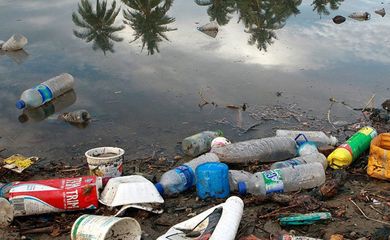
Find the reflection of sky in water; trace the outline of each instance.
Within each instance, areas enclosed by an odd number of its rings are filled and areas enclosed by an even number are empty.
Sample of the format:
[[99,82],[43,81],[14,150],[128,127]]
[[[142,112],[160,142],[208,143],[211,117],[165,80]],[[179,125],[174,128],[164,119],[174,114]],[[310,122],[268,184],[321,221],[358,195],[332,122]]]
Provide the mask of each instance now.
[[[125,145],[132,150],[144,144],[158,143],[170,149],[184,136],[208,127],[215,128],[212,122],[225,116],[221,111],[212,111],[209,107],[202,111],[197,106],[199,99],[198,93],[201,89],[210,100],[221,104],[274,104],[280,102],[296,103],[324,115],[328,106],[328,98],[332,96],[360,106],[375,92],[379,103],[389,94],[389,24],[388,15],[383,18],[373,13],[375,9],[388,6],[388,4],[375,4],[368,1],[347,1],[341,3],[339,10],[320,16],[314,12],[310,1],[304,1],[298,8],[301,13],[288,18],[284,27],[274,31],[277,37],[264,53],[248,43],[250,35],[244,31],[243,23],[238,21],[238,14],[234,11],[228,24],[221,27],[215,39],[199,32],[196,27],[208,22],[207,6],[200,6],[188,1],[175,1],[167,14],[176,20],[168,26],[178,30],[165,33],[169,41],[164,40],[158,44],[160,52],[149,56],[146,48],[141,52],[142,43],[140,39],[134,42],[133,30],[128,26],[117,34],[123,41],[114,43],[114,53],[91,50],[93,45],[74,36],[72,31],[77,28],[72,21],[72,13],[77,10],[77,1],[1,1],[0,6],[3,10],[0,16],[0,36],[3,40],[14,32],[20,32],[28,37],[29,43],[25,50],[29,56],[19,65],[6,55],[0,55],[0,123],[2,127],[0,133],[8,148],[14,140],[27,149],[31,142],[44,150],[52,148],[59,149],[75,144],[79,141],[94,145],[110,144]],[[76,77],[77,102],[65,110],[88,109],[97,120],[86,129],[80,130],[56,121],[50,118],[42,122],[21,124],[17,120],[19,113],[13,106],[21,91],[62,72],[69,72]],[[348,19],[344,24],[336,25],[330,19],[337,14],[348,16],[352,11],[371,11],[371,20],[364,22]],[[122,11],[114,24],[122,25]],[[53,146],[46,146],[48,140],[56,140]],[[275,96],[276,91],[283,91],[281,99]],[[118,1],[117,5],[124,9],[125,5]],[[47,137],[49,131],[52,135]]]

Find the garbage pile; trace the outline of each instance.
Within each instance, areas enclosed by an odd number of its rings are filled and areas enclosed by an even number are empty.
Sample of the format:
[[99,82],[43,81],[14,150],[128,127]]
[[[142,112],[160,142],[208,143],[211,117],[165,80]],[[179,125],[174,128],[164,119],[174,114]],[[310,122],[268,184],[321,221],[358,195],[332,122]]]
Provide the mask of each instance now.
[[[378,135],[374,127],[364,126],[340,146],[338,139],[321,131],[277,130],[275,136],[232,143],[224,137],[222,131],[205,131],[186,138],[182,142],[182,149],[185,154],[193,159],[166,172],[157,181],[149,180],[140,174],[136,175],[123,176],[124,150],[116,147],[100,147],[89,150],[84,154],[89,167],[89,176],[55,179],[9,182],[0,184],[0,228],[9,228],[25,216],[75,212],[78,218],[73,222],[70,230],[56,234],[68,234],[72,240],[100,239],[125,239],[134,240],[144,238],[148,233],[142,230],[142,218],[128,217],[129,211],[139,211],[160,215],[167,210],[164,200],[179,196],[185,192],[196,191],[197,198],[209,208],[200,213],[191,213],[187,215],[188,219],[175,224],[157,238],[161,240],[182,239],[263,239],[252,234],[245,235],[241,221],[245,216],[245,205],[255,205],[259,210],[263,202],[270,201],[284,206],[261,215],[256,215],[258,220],[274,219],[269,224],[278,226],[270,236],[274,239],[323,239],[317,236],[305,236],[285,231],[292,227],[320,224],[324,227],[334,218],[342,217],[346,210],[326,207],[326,201],[339,194],[348,178],[345,170],[369,150],[367,173],[372,178],[390,180],[390,133],[382,133]],[[23,94],[17,106],[21,108],[32,105],[38,107],[46,101],[33,101],[34,91],[60,89],[49,83]],[[243,171],[238,167],[264,164],[264,170],[255,172]],[[70,75],[61,75],[68,88],[71,89],[72,79]],[[368,220],[373,219],[366,215],[354,200],[349,199]],[[326,239],[337,239],[337,231]],[[21,162],[27,158],[18,157],[13,163]],[[288,212],[298,207],[300,212]],[[377,222],[389,223],[374,218]]]

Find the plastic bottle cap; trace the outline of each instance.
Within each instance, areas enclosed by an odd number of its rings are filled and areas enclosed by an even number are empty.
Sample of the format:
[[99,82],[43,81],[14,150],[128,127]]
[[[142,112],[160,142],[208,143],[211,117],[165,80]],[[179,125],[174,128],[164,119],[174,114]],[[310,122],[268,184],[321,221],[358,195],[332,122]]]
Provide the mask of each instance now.
[[155,186],[158,191],[160,194],[161,195],[165,194],[164,193],[164,189],[161,183],[156,183]]
[[246,195],[247,191],[245,182],[238,182],[238,191],[241,196],[242,196]]
[[16,102],[16,106],[18,109],[22,109],[26,107],[24,106],[26,106],[24,101],[23,100],[19,100]]
[[338,144],[338,139],[336,137],[332,136],[330,136],[331,145],[334,146],[336,146],[337,142]]

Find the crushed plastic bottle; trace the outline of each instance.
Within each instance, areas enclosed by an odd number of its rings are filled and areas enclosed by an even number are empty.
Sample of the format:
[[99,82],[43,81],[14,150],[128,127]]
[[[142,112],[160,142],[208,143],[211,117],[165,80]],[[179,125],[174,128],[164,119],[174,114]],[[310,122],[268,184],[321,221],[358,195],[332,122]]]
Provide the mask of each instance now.
[[274,163],[271,165],[270,169],[278,169],[287,167],[291,167],[304,164],[308,164],[316,162],[321,163],[325,171],[327,169],[328,163],[326,157],[321,153],[313,153],[291,159]]
[[24,91],[21,96],[19,101],[17,101],[16,106],[18,109],[29,108],[36,108],[69,91],[74,88],[74,80],[73,76],[67,73],[64,73],[60,75],[50,79],[33,88]]
[[373,138],[377,136],[377,132],[374,128],[370,127],[363,127],[343,144],[337,148],[329,155],[327,159],[330,167],[337,169],[343,168],[348,166],[368,149]]
[[191,156],[191,157],[195,157],[207,152],[211,150],[211,144],[212,140],[223,135],[222,131],[204,131],[186,138],[182,141],[182,148],[185,154]]
[[67,122],[74,123],[85,123],[87,122],[92,118],[87,110],[79,110],[77,111],[69,112],[61,114],[59,117],[59,119],[61,119]]
[[324,132],[320,131],[310,131],[290,130],[282,130],[280,129],[276,131],[276,136],[296,138],[299,134],[303,134],[307,139],[307,141],[314,142],[318,147],[326,145],[330,145],[335,146],[338,142],[337,138],[333,136],[328,137]]
[[307,164],[284,168],[260,172],[253,174],[248,184],[239,184],[239,192],[246,192],[255,195],[262,196],[266,196],[273,193],[279,193],[297,191],[303,189],[310,189],[322,185],[325,181],[325,172],[323,166],[319,163],[315,163]]
[[[239,189],[238,185],[241,184],[246,184],[246,186],[249,182],[249,181],[253,174],[242,170],[229,170],[229,180],[230,190],[233,191],[238,191]],[[244,195],[245,195],[245,192],[239,194]]]
[[161,195],[173,195],[187,190],[196,184],[195,171],[198,166],[204,163],[209,162],[219,162],[218,156],[212,153],[207,153],[200,156],[190,161],[167,172],[162,175],[159,182],[155,184],[157,189]]
[[284,160],[292,158],[296,156],[296,143],[293,138],[285,137],[271,137],[267,138],[257,139],[252,140],[234,143],[224,146],[225,147],[213,148],[211,152],[215,153],[220,159],[221,162],[230,163],[239,163],[260,162],[264,162],[264,163]]
[[5,42],[1,45],[1,50],[6,51],[16,51],[22,49],[28,42],[27,38],[24,36],[20,34],[14,34]]

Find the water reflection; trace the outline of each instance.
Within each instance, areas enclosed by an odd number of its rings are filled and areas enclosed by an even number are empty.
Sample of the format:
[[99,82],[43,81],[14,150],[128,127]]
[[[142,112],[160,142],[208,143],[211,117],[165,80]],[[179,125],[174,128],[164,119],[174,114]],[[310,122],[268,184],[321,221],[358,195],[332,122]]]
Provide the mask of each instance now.
[[77,98],[76,94],[74,90],[72,90],[68,92],[37,108],[31,109],[24,109],[22,114],[18,117],[19,122],[24,123],[30,121],[39,122],[44,120],[55,113],[61,111],[75,103],[75,102]]
[[124,23],[130,26],[134,31],[134,40],[130,41],[133,42],[141,38],[142,44],[142,51],[146,45],[148,51],[148,55],[152,55],[156,52],[159,52],[158,44],[165,40],[170,41],[166,35],[166,32],[177,30],[176,28],[169,28],[168,25],[174,22],[176,18],[169,17],[167,13],[172,5],[174,0],[122,0],[122,2],[128,6],[128,10],[123,10]]
[[14,51],[6,51],[0,50],[0,56],[5,55],[12,59],[14,62],[20,65],[21,64],[27,59],[29,55],[25,50],[21,49],[22,50]]
[[313,11],[316,11],[320,16],[325,15],[329,15],[330,13],[327,7],[328,3],[331,10],[337,10],[341,4],[344,0],[313,0],[313,3],[310,5],[313,6]]
[[195,3],[200,6],[205,6],[209,5],[207,12],[210,17],[210,21],[216,21],[220,26],[228,24],[231,18],[233,17],[230,15],[236,11],[235,4],[236,6],[235,0],[211,0],[207,1],[203,0],[195,0]]
[[107,1],[102,1],[96,0],[96,10],[94,11],[91,4],[88,0],[82,0],[78,5],[78,13],[74,12],[72,15],[72,19],[75,25],[83,29],[82,31],[73,30],[74,35],[79,38],[89,42],[93,41],[92,47],[94,50],[101,49],[105,54],[107,51],[114,52],[113,45],[114,47],[114,42],[119,42],[123,40],[122,38],[118,37],[115,33],[125,28],[123,25],[119,26],[114,26],[115,20],[117,16],[120,11],[119,7],[116,11],[116,0],[112,1],[111,8],[107,9]]

